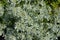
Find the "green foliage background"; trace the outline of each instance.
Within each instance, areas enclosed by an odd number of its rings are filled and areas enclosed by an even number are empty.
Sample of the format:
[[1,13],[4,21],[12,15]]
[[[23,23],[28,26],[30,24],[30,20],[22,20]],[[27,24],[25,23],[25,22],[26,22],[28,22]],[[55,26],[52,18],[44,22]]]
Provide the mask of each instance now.
[[0,35],[4,34],[3,35],[5,36],[5,40],[56,40],[59,35],[60,37],[60,0],[0,0]]

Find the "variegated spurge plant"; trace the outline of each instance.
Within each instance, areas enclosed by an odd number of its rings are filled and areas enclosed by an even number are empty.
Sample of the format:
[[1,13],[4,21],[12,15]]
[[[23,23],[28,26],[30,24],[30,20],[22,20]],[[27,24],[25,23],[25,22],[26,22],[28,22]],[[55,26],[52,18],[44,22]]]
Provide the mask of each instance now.
[[0,35],[3,35],[5,39],[6,40],[58,40],[58,38],[60,35],[60,0],[0,0]]

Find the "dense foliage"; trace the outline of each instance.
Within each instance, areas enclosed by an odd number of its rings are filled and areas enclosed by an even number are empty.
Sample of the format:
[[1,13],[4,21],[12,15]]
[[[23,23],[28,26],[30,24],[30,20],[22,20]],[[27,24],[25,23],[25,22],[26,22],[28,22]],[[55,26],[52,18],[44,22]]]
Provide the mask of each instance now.
[[56,40],[59,38],[56,38],[60,36],[60,0],[0,0],[0,35],[2,35],[2,33],[5,38],[5,40]]

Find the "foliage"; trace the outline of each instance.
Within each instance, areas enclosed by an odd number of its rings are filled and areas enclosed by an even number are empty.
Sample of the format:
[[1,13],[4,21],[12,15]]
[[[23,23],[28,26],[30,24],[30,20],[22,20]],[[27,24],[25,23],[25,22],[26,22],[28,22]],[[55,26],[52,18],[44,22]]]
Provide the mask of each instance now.
[[2,35],[4,35],[6,40],[56,40],[59,35],[60,37],[60,0],[0,0],[0,35],[4,34]]

